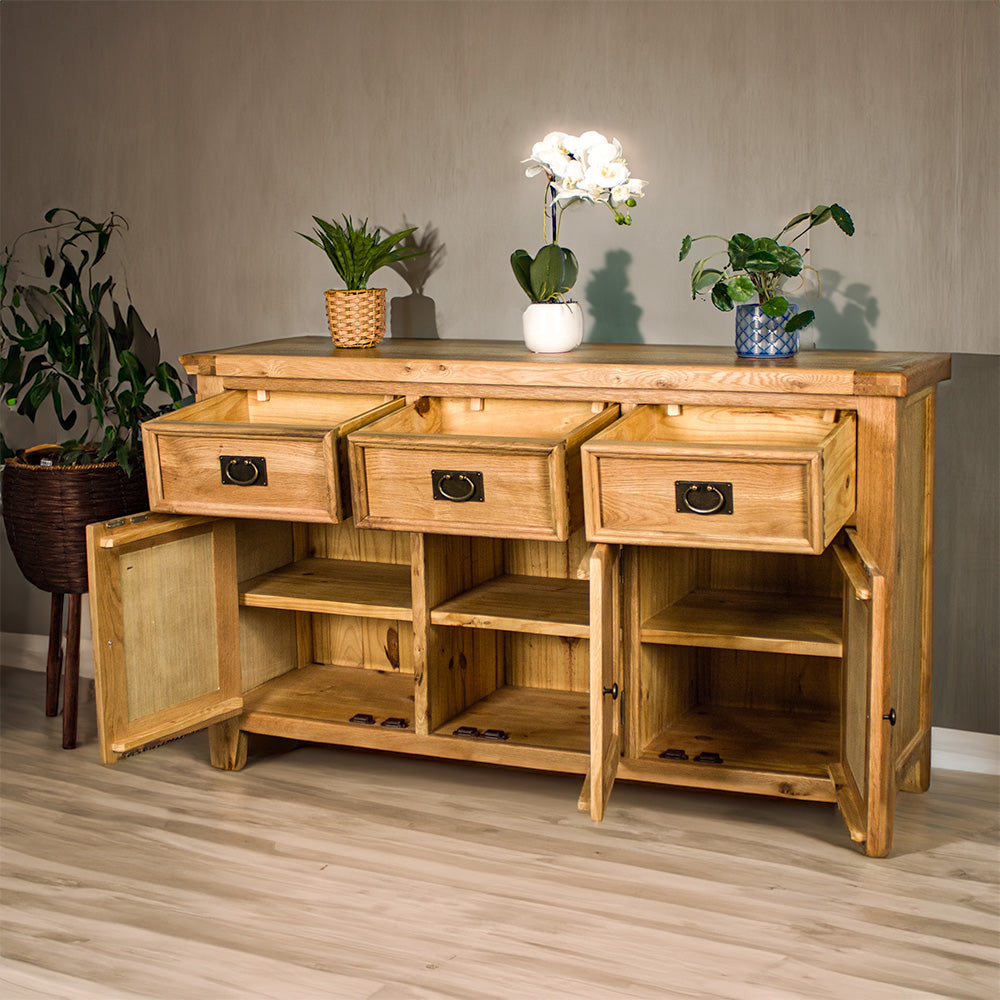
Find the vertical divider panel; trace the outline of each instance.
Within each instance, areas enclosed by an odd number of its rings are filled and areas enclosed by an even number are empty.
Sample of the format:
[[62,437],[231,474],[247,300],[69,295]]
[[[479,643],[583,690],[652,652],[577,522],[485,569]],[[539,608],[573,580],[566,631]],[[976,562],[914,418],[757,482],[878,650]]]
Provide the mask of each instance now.
[[418,734],[426,735],[445,724],[447,720],[503,684],[503,635],[492,631],[432,625],[431,612],[439,604],[502,572],[502,542],[494,539],[412,533],[411,557],[415,694],[415,726]]

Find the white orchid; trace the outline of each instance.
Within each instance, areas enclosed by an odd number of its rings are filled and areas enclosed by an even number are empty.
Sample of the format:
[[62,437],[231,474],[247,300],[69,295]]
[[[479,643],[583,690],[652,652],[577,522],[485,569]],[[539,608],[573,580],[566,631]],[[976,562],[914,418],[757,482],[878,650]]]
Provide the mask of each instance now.
[[550,132],[540,141],[533,145],[530,158],[526,160],[526,176],[533,177],[543,173],[548,181],[545,198],[547,222],[551,219],[552,233],[550,242],[556,243],[562,211],[576,201],[604,204],[611,210],[617,224],[631,225],[629,210],[642,195],[646,182],[632,177],[619,140],[613,137],[610,142],[603,134],[590,130],[578,136],[559,131]]
[[546,178],[545,198],[546,230],[551,223],[551,237],[546,232],[546,243],[533,259],[523,248],[511,254],[511,265],[517,280],[532,302],[562,301],[578,277],[578,265],[572,250],[558,245],[558,235],[562,214],[569,205],[577,201],[605,204],[619,225],[631,225],[629,210],[642,195],[646,182],[632,177],[620,143],[615,137],[609,142],[605,136],[595,131],[588,131],[578,136],[555,130],[533,145],[530,158],[524,160],[527,178],[543,174]]

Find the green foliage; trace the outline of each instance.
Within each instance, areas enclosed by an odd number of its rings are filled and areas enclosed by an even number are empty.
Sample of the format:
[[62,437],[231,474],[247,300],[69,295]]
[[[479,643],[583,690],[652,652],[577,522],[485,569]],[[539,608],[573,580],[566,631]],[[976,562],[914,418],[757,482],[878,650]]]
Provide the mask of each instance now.
[[578,276],[578,262],[572,251],[551,242],[542,247],[534,259],[523,249],[515,250],[510,259],[512,269],[520,285],[533,303],[561,301],[565,293],[571,289]]
[[363,220],[357,228],[350,216],[343,216],[344,222],[326,221],[313,217],[316,224],[315,237],[300,233],[307,240],[324,251],[348,290],[359,290],[367,288],[371,276],[382,267],[426,253],[426,250],[410,247],[401,247],[396,245],[415,232],[417,227],[409,228],[382,239],[380,228],[376,227],[372,232],[368,232],[368,219]]
[[[0,377],[4,403],[33,422],[43,404],[49,402],[63,430],[77,429],[79,435],[59,445],[58,464],[85,464],[117,460],[129,474],[142,463],[140,423],[181,404],[182,396],[191,389],[172,365],[161,361],[157,332],[150,334],[130,300],[124,312],[114,296],[117,281],[97,267],[104,260],[113,235],[127,228],[126,220],[114,212],[99,222],[70,210],[57,208],[45,213],[46,225],[20,235],[0,259],[0,327],[2,334]],[[43,277],[29,280],[25,274],[8,287],[16,247],[23,238],[38,234]],[[169,396],[169,402],[154,406],[149,394]],[[14,453],[0,434],[0,454],[7,456]]]
[[[812,211],[794,216],[774,238],[764,237],[755,238],[739,232],[727,239],[719,236],[683,237],[678,260],[684,260],[691,251],[693,243],[702,239],[719,239],[725,244],[725,248],[696,262],[692,269],[691,279],[692,299],[708,294],[714,306],[721,311],[733,310],[734,305],[747,302],[756,294],[763,313],[773,318],[781,317],[789,308],[788,299],[780,293],[786,278],[799,276],[806,267],[802,253],[790,245],[810,230],[832,218],[840,230],[850,237],[855,231],[853,221],[847,211],[837,204],[816,206]],[[785,327],[790,332],[807,326],[816,318],[813,310],[806,310],[790,318]],[[783,236],[804,223],[808,223],[786,245],[778,242]],[[723,254],[727,257],[727,265],[710,267],[709,263]]]

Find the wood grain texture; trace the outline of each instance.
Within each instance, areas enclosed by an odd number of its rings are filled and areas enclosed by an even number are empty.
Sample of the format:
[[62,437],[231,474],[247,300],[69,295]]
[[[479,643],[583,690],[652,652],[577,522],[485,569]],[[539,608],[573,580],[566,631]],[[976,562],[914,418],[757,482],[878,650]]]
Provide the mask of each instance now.
[[732,348],[714,347],[587,343],[568,355],[539,355],[528,352],[520,341],[389,341],[364,352],[337,351],[325,337],[294,337],[181,357],[183,366],[192,373],[294,379],[372,380],[403,385],[430,382],[475,385],[514,384],[524,386],[613,386],[613,391],[602,399],[629,399],[619,393],[630,388],[768,392],[843,393],[863,392],[872,395],[906,395],[949,376],[950,362],[948,355],[853,351],[808,351],[780,363],[749,361],[734,365]]
[[295,749],[252,736],[250,765],[237,776],[207,766],[204,735],[191,736],[105,769],[96,761],[93,698],[83,690],[79,750],[60,750],[60,720],[44,718],[41,674],[6,670],[2,674],[3,926],[0,989],[6,1000],[439,1000],[489,995],[494,1000],[844,1000],[979,1000],[996,995],[998,946],[996,818],[1000,805],[995,777],[937,770],[927,795],[900,797],[894,857],[876,863],[844,848],[844,830],[834,806],[618,783],[605,821],[597,827],[574,806],[581,779],[314,747]]

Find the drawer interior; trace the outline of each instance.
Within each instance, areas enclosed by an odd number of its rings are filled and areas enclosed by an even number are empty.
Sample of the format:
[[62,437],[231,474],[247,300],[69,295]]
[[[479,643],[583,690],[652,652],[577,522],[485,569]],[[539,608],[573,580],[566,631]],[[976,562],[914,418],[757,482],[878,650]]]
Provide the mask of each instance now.
[[603,405],[582,401],[563,401],[433,397],[424,397],[366,428],[366,433],[471,437],[492,439],[513,438],[544,441],[559,441],[573,436],[603,411]]
[[844,419],[836,410],[763,409],[659,404],[641,406],[600,435],[600,441],[643,442],[683,445],[687,444],[710,445],[721,448],[745,446],[758,446],[806,449],[818,447],[828,438],[838,421]]
[[393,397],[380,394],[338,394],[276,391],[229,390],[171,413],[168,420],[179,423],[217,423],[319,428],[332,428],[389,402]]

